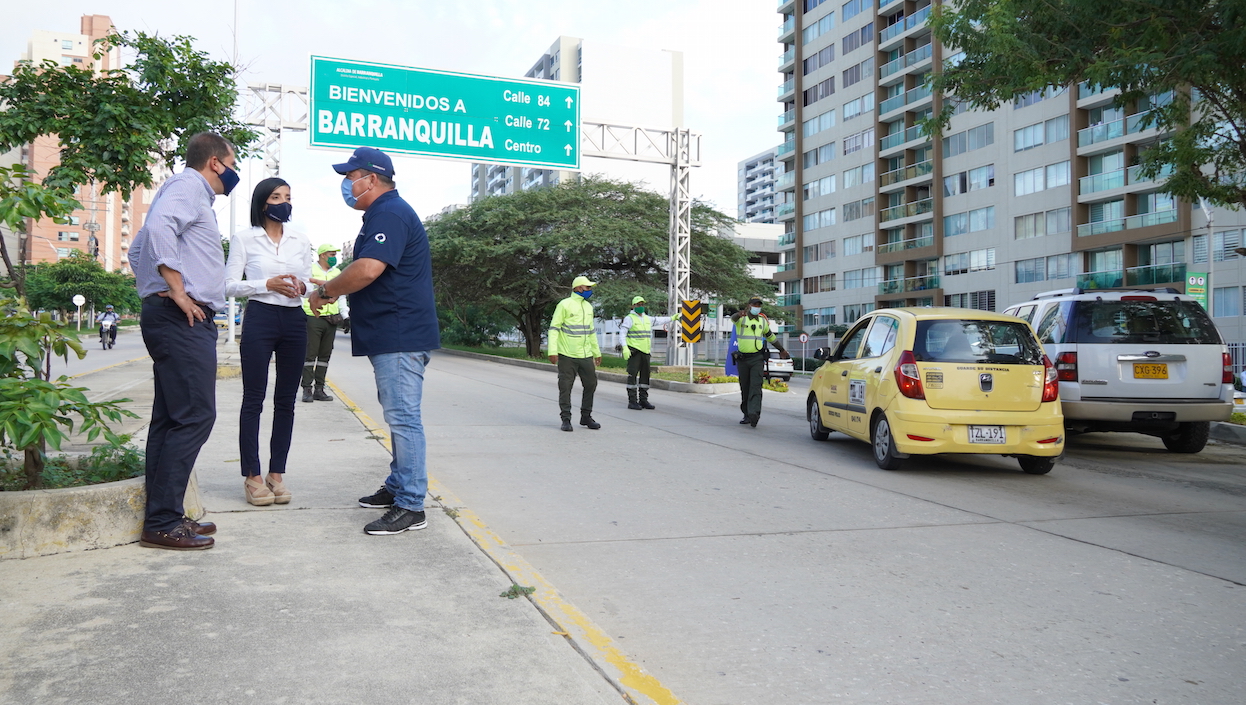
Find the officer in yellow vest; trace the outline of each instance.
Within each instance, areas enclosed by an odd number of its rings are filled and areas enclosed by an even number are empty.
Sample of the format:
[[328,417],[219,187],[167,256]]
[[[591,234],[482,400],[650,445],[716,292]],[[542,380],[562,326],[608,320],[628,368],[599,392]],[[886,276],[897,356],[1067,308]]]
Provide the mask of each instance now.
[[[313,313],[308,301],[304,300],[303,307],[307,316],[307,346],[301,384],[303,391],[302,402],[323,401],[332,401],[332,397],[324,391],[328,364],[333,350],[337,329],[341,322],[340,307],[336,302],[322,306],[318,312]],[[323,285],[340,274],[340,270],[336,267],[338,247],[330,244],[322,244],[317,250],[318,260],[312,264],[311,283],[315,285]]]
[[597,385],[596,366],[601,364],[601,353],[594,327],[594,310],[589,301],[594,283],[584,276],[575,277],[572,285],[573,293],[557,304],[548,333],[548,355],[551,362],[557,365],[561,430],[568,432],[573,431],[571,423],[571,392],[576,376],[580,379],[583,389],[579,424],[593,430],[602,428],[591,416],[594,394]]
[[745,310],[737,311],[731,318],[734,324],[738,348],[736,359],[741,397],[740,408],[744,416],[739,423],[756,427],[761,413],[764,364],[769,353],[765,346],[768,341],[778,349],[783,359],[790,357],[770,328],[769,319],[761,314],[762,299],[753,296]]
[[646,314],[645,299],[641,296],[635,296],[632,301],[633,311],[625,317],[620,325],[620,332],[624,338],[622,353],[627,363],[627,380],[628,408],[635,410],[656,408],[649,401],[651,349],[653,318]]

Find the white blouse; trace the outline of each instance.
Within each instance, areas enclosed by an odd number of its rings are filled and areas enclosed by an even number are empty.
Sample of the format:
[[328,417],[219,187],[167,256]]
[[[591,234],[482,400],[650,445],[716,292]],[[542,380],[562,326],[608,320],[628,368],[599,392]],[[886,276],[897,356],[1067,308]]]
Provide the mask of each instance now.
[[278,244],[274,244],[262,227],[251,227],[237,231],[231,238],[226,268],[225,296],[244,297],[270,304],[289,307],[302,307],[302,297],[291,298],[267,289],[267,280],[276,276],[291,274],[305,283],[309,292],[314,288],[310,281],[313,258],[312,244],[305,235],[288,227],[284,228],[283,236]]

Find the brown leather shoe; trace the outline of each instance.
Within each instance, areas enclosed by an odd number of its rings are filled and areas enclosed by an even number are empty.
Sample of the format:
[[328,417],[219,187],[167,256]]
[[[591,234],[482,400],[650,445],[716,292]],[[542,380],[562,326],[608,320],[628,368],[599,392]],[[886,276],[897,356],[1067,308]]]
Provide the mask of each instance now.
[[215,524],[211,522],[197,522],[192,520],[187,517],[183,519],[183,524],[187,526],[192,532],[202,536],[206,536],[216,533],[217,528]]
[[202,550],[212,548],[214,544],[214,539],[208,536],[204,536],[193,533],[187,525],[181,524],[168,532],[152,531],[143,531],[140,538],[140,545],[144,547],[157,548],[173,550]]

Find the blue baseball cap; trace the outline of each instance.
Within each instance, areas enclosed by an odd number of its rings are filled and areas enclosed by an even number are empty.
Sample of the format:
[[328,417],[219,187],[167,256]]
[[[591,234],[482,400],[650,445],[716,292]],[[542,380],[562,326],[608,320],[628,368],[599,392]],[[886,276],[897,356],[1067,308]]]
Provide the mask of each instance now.
[[361,169],[382,175],[392,179],[395,174],[391,158],[383,152],[375,148],[361,147],[355,150],[347,162],[332,166],[336,172],[344,175],[356,169]]

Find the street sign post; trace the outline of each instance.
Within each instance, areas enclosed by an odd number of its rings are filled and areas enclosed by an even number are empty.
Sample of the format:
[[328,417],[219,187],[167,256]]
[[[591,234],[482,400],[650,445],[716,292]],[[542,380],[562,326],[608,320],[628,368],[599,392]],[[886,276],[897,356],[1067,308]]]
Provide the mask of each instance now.
[[802,344],[802,371],[804,371],[804,361],[808,359],[807,352],[807,343],[809,339],[809,335],[803,331],[799,336],[799,340]]
[[315,56],[311,58],[309,146],[350,149],[362,146],[411,155],[542,168],[578,170],[580,166],[580,94],[578,85],[544,80],[502,78]]
[[81,332],[81,307],[85,304],[86,300],[84,296],[80,294],[72,296],[72,301],[75,305],[77,309],[77,330]]

